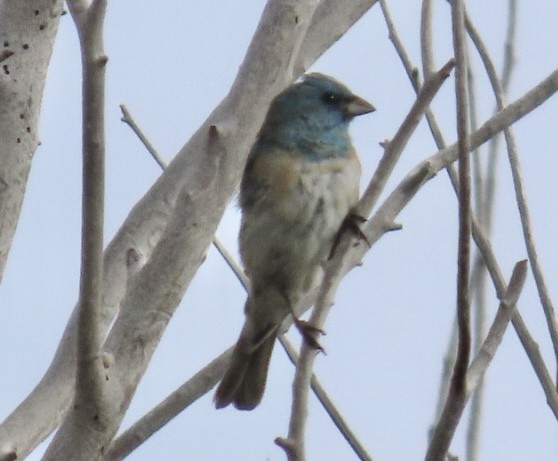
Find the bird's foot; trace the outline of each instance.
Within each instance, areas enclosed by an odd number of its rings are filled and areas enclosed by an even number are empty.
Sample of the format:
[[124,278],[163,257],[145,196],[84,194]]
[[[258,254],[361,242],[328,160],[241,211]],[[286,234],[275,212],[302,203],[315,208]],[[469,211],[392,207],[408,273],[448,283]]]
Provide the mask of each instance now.
[[371,247],[370,241],[368,239],[366,235],[362,230],[360,226],[368,220],[362,216],[355,213],[349,213],[345,218],[342,223],[336,235],[329,255],[329,259],[332,258],[338,245],[339,245],[341,238],[345,231],[349,231],[356,237],[363,240]]
[[322,347],[317,338],[320,335],[325,335],[325,331],[319,328],[314,326],[303,320],[294,317],[294,324],[298,330],[301,334],[305,342],[312,348],[321,352],[325,354],[325,349]]

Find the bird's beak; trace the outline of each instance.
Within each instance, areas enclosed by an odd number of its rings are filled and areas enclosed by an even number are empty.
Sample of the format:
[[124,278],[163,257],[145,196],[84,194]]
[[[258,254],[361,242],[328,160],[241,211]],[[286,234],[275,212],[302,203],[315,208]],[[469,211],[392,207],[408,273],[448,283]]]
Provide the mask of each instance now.
[[355,95],[345,104],[344,111],[346,117],[351,118],[361,115],[373,112],[376,110],[374,106],[362,98]]

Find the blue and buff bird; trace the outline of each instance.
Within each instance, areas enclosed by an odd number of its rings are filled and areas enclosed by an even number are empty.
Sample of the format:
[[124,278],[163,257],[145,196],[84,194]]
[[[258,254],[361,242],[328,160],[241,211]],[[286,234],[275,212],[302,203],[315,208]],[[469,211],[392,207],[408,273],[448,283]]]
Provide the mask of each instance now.
[[[251,410],[259,404],[263,395],[272,350],[282,322],[293,310],[303,295],[308,292],[323,262],[327,260],[342,224],[351,213],[358,199],[361,167],[348,132],[349,123],[354,117],[375,111],[371,104],[351,92],[346,86],[325,75],[312,73],[287,88],[273,100],[248,159],[240,187],[240,203],[242,219],[239,241],[240,252],[250,286],[245,308],[246,319],[226,372],[215,394],[216,407],[221,408],[231,404],[242,410]],[[295,319],[295,323],[303,330],[302,322]]]

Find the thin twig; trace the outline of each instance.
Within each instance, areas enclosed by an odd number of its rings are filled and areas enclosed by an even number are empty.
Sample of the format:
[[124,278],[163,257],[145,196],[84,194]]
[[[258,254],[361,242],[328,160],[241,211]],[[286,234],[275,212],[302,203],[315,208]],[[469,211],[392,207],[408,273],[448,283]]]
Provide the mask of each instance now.
[[[130,127],[159,166],[164,171],[167,167],[167,163],[158,152],[137,123],[125,105],[121,103],[120,107],[123,115],[121,120]],[[213,236],[212,243],[224,259],[245,289],[247,288],[248,284],[247,279],[239,265],[236,262],[232,256],[216,236]]]
[[128,124],[132,130],[140,140],[157,163],[163,171],[166,168],[167,164],[159,154],[136,123],[126,106],[122,103],[120,106],[123,115],[121,119],[124,123]]
[[414,66],[413,66],[409,57],[399,37],[387,5],[386,0],[380,0],[380,4],[389,35],[389,39],[392,41],[409,79],[416,93],[418,93],[420,86],[419,70]]
[[[313,373],[310,384],[312,390],[340,432],[349,444],[360,461],[372,461],[372,457],[367,452],[358,439],[341,414],[337,409],[327,393]],[[286,352],[291,362],[296,366],[299,360],[298,355],[292,345],[283,334],[279,339],[282,346]]]
[[432,76],[421,88],[413,105],[391,141],[386,143],[384,153],[378,164],[377,168],[373,176],[356,209],[358,214],[362,216],[368,216],[375,205],[404,149],[410,137],[427,109],[444,82],[449,76],[455,64],[452,58],[438,71],[432,74]]
[[456,358],[448,394],[446,401],[433,435],[425,457],[426,461],[443,461],[446,455],[466,403],[466,379],[471,347],[469,280],[470,260],[471,208],[471,182],[468,131],[467,78],[467,64],[464,19],[464,6],[461,0],[454,0],[452,4],[452,25],[455,55],[456,59],[456,94],[459,173],[459,233],[458,256],[457,297],[458,339]]
[[[498,148],[500,136],[496,136],[489,142],[488,151],[488,162],[486,173],[483,177],[479,152],[473,152],[473,159],[475,167],[475,186],[476,208],[480,223],[486,233],[490,234],[495,201],[496,179],[496,169],[499,156]],[[485,264],[481,254],[477,250],[473,270],[473,283],[472,288],[475,298],[475,349],[479,350],[478,345],[484,333],[486,294],[485,282],[487,273]],[[479,460],[480,442],[480,426],[484,385],[480,382],[476,389],[472,399],[466,439],[466,455],[467,461],[475,461]],[[508,11],[508,26],[504,49],[504,61],[502,75],[502,89],[506,94],[511,78],[514,61],[515,36],[516,24],[516,0],[510,0]],[[476,130],[475,105],[475,98],[470,96],[471,104],[471,127]],[[468,31],[472,29],[472,23],[466,16],[466,24]],[[470,72],[470,95],[472,95],[473,77]],[[497,105],[495,111],[500,110]]]
[[[398,214],[414,196],[423,184],[441,170],[448,167],[457,160],[457,145],[451,145],[419,163],[406,176],[386,199],[364,226],[362,230],[366,235],[368,243],[374,244],[386,231],[390,230],[394,219]],[[506,128],[510,126],[535,109],[558,91],[558,70],[555,70],[538,84],[518,99],[508,105],[488,120],[478,129],[469,136],[469,149],[475,149]],[[355,255],[355,259],[365,252],[361,243],[359,249]],[[480,228],[473,226],[473,232],[482,233]]]
[[466,388],[466,395],[470,396],[473,391],[475,391],[495,354],[513,314],[516,305],[524,285],[527,274],[527,260],[516,263],[505,293],[500,302],[500,305],[491,327],[482,345],[468,369]]
[[520,341],[528,355],[532,366],[543,389],[547,403],[553,413],[556,420],[558,421],[558,395],[553,378],[547,368],[538,344],[531,335],[522,317],[518,311],[514,311],[512,319],[512,323]]
[[[380,0],[380,3],[387,29],[388,29],[389,37],[393,44],[396,52],[400,59],[411,84],[415,92],[418,93],[421,86],[418,69],[412,63],[398,34],[386,2],[385,0]],[[446,147],[443,137],[433,114],[429,107],[425,113],[426,118],[433,137],[438,148],[442,149]]]
[[[471,293],[474,312],[474,323],[473,350],[478,352],[485,336],[486,324],[486,292],[487,270],[481,252],[476,248],[472,267],[471,282]],[[490,235],[491,224],[487,210],[492,207],[486,196],[485,189],[485,182],[491,179],[495,179],[494,170],[492,178],[488,179],[484,176],[483,165],[484,156],[478,148],[472,151],[473,188],[474,192],[474,207],[478,221],[487,235]],[[480,381],[476,388],[471,400],[466,438],[466,461],[477,461],[480,447],[480,435],[484,394],[484,382]],[[475,87],[475,78],[473,70],[469,62],[468,82],[470,117],[471,130],[476,130],[478,126],[477,107],[477,97]],[[491,146],[497,136],[488,142]],[[489,157],[489,162],[493,161]]]
[[112,442],[102,461],[117,461],[122,460],[191,404],[207,393],[219,380],[224,373],[233,351],[231,347],[209,363],[192,377],[169,395],[161,402],[143,416]]
[[[471,287],[472,307],[474,311],[473,332],[473,350],[477,353],[485,336],[486,312],[486,285],[487,273],[483,258],[477,247],[474,254],[471,276]],[[466,461],[477,461],[478,455],[484,392],[484,386],[482,380],[476,388],[471,400],[467,429],[466,442]],[[481,153],[478,149],[474,149],[471,156],[472,164],[472,177],[474,200],[474,208],[480,224],[484,226],[485,230],[489,234],[483,217],[484,201],[484,189]],[[469,114],[471,130],[476,130],[478,126],[477,119],[475,81],[473,70],[469,64],[468,79]]]
[[[418,76],[418,72],[408,56],[408,54],[400,38],[385,0],[380,0],[380,3],[390,39],[414,90],[418,94],[420,87]],[[457,340],[457,328],[453,326],[447,351],[444,357],[442,372],[440,378],[440,389],[438,393],[438,398],[436,406],[436,420],[442,410],[447,396],[451,374],[451,370],[455,359],[455,347]],[[421,55],[433,53],[426,48],[429,46],[427,34],[429,33],[428,26],[430,20],[426,15],[430,14],[430,6],[423,3],[421,26]],[[434,115],[429,108],[426,113],[426,118],[435,142],[439,149],[444,149],[446,145]],[[427,58],[423,58],[423,68],[430,66],[431,60]],[[433,432],[434,427],[429,430],[429,440]]]
[[[291,408],[291,414],[287,439],[280,438],[275,441],[285,450],[289,461],[305,461],[305,431],[308,407],[308,391],[312,375],[312,369],[317,350],[309,345],[306,341],[303,341],[293,384],[293,398]],[[338,245],[337,253],[326,272],[313,310],[308,323],[317,329],[322,329],[326,318],[333,303],[334,294],[343,274],[343,269],[339,255],[344,253],[346,240]]]
[[[509,0],[508,25],[504,47],[504,60],[502,72],[501,86],[505,94],[508,92],[509,85],[515,62],[515,37],[517,17],[516,11],[517,9],[516,0]],[[484,199],[484,203],[485,207],[484,212],[486,225],[490,225],[494,208],[494,199],[496,191],[496,172],[498,163],[499,155],[500,136],[496,136],[490,142],[488,148],[489,150],[486,177],[486,191]],[[480,36],[467,16],[466,17],[466,24],[468,32],[480,55],[484,55],[489,58],[488,52],[480,40]],[[501,110],[497,103],[496,104],[495,111]],[[482,46],[477,46],[480,42]]]

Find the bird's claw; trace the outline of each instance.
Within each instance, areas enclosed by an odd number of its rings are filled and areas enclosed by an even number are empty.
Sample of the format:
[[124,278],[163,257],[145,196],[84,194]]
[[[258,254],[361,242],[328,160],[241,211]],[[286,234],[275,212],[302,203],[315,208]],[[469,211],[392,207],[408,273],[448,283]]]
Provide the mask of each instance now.
[[347,230],[351,232],[356,237],[363,240],[371,247],[371,244],[366,235],[362,230],[360,225],[364,223],[368,220],[362,216],[355,213],[349,213],[345,218],[342,223],[337,233],[332,246],[328,259],[332,258],[344,232]]
[[346,229],[350,230],[355,236],[365,241],[370,248],[371,244],[366,235],[363,231],[360,225],[365,223],[368,220],[364,217],[355,213],[349,213],[346,217],[342,225],[346,226]]
[[325,354],[325,349],[321,345],[317,339],[317,336],[321,335],[325,335],[325,331],[322,329],[314,326],[303,320],[294,317],[294,323],[296,327],[301,334],[305,342],[312,348]]

